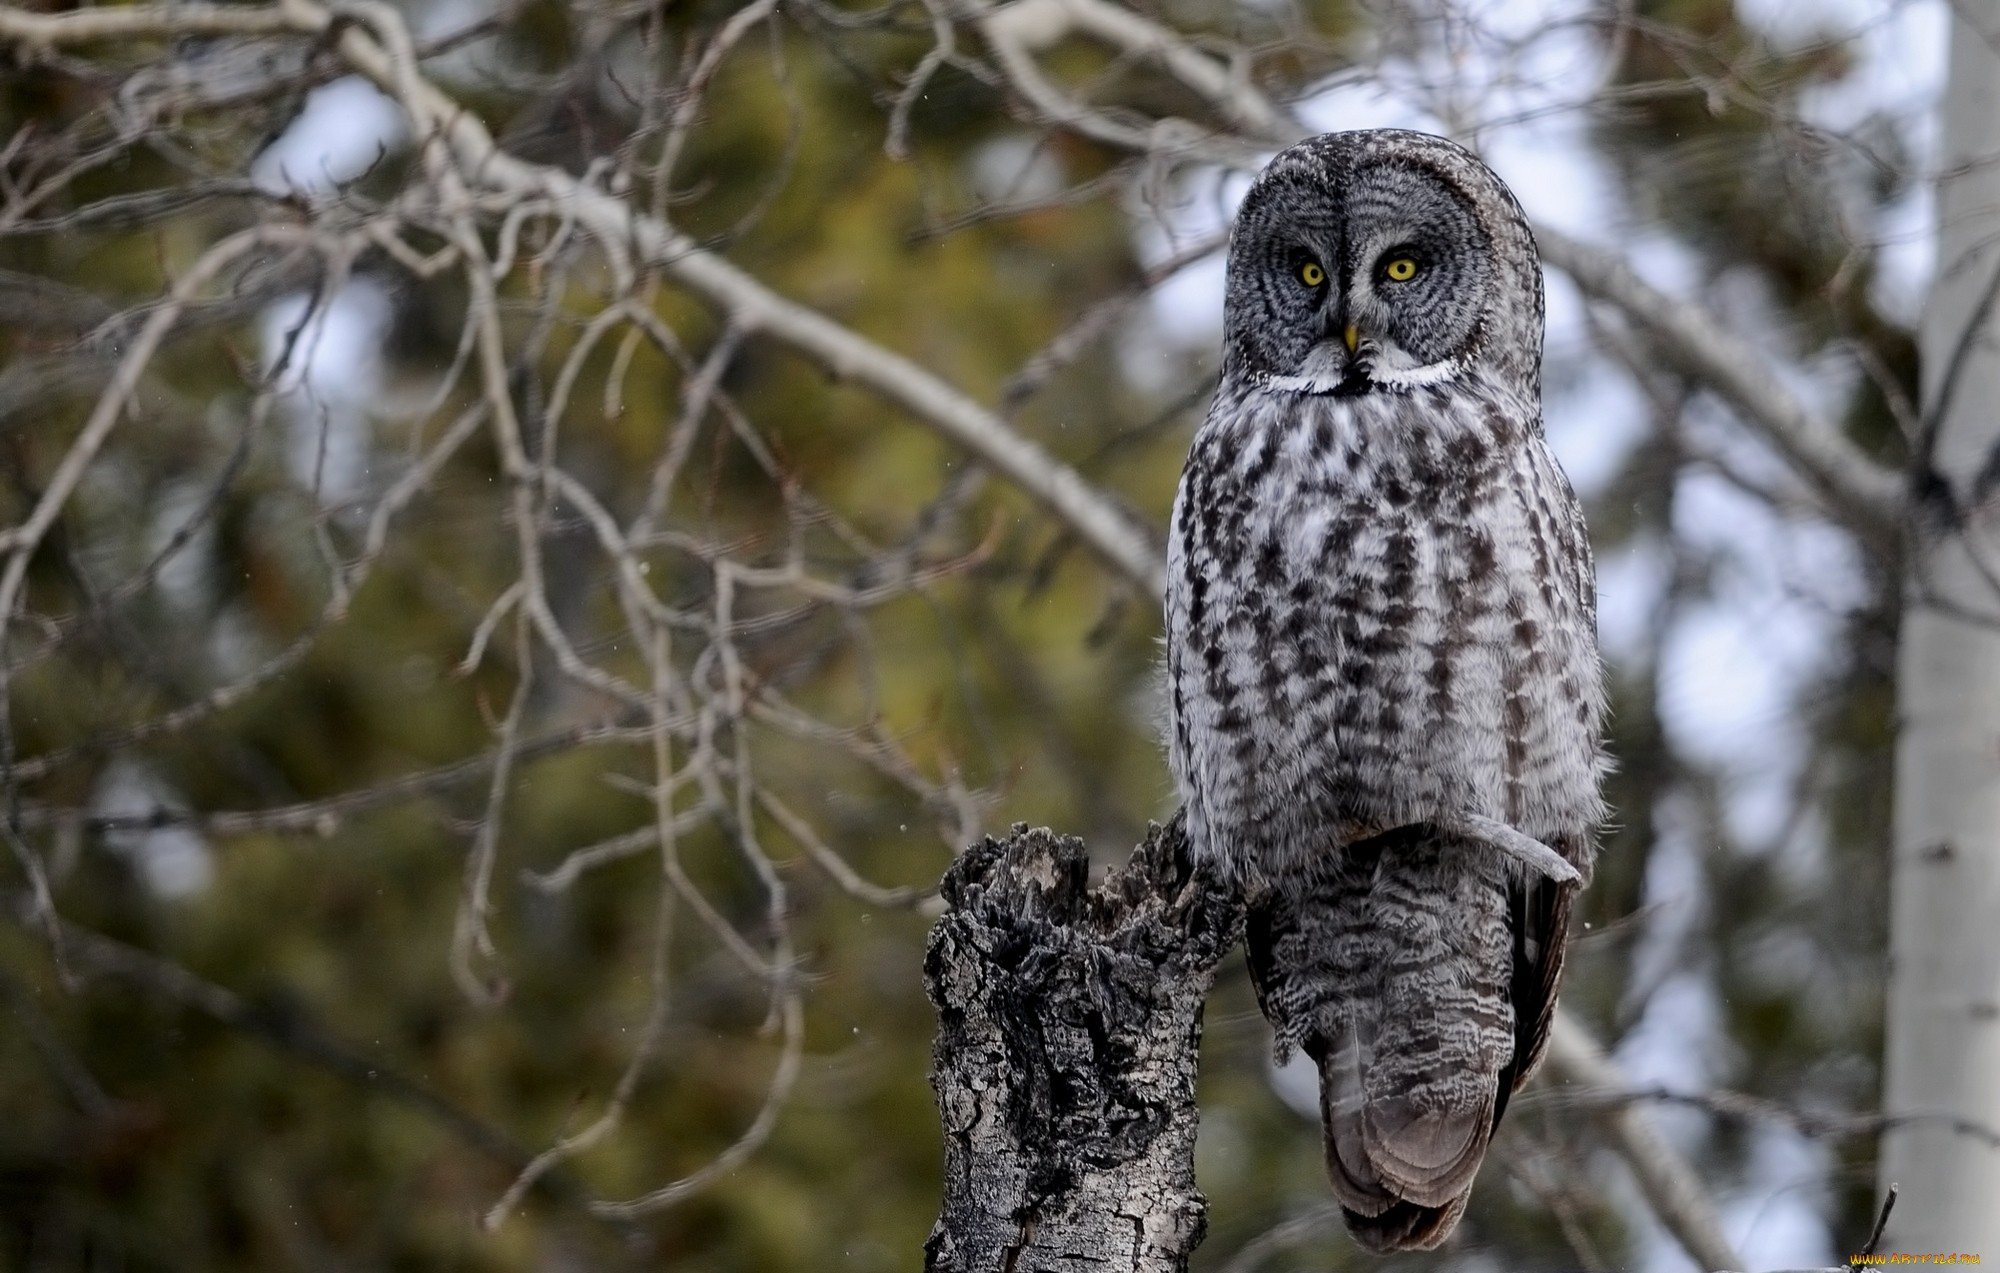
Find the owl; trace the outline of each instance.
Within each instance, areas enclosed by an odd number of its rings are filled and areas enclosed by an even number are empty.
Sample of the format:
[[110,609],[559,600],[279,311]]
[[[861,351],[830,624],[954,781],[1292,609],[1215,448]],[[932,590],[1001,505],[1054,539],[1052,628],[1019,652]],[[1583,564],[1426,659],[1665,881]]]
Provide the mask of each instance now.
[[1437,1247],[1457,1226],[1498,1118],[1546,1049],[1573,899],[1590,871],[1601,804],[1605,696],[1596,639],[1594,569],[1578,502],[1544,439],[1540,400],[1543,295],[1537,247],[1518,203],[1472,153],[1438,136],[1389,130],[1325,134],[1279,153],[1246,193],[1230,237],[1221,382],[1185,465],[1172,516],[1167,599],[1167,743],[1193,849],[1248,897],[1251,976],[1282,1056],[1301,1048],[1318,1066],[1326,1166],[1351,1233],[1378,1251]]

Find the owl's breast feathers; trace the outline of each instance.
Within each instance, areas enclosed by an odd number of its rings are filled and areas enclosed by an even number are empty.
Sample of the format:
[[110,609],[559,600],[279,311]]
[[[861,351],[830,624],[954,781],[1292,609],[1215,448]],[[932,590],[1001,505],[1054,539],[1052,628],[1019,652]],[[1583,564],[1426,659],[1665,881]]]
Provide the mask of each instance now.
[[1543,841],[1584,833],[1600,819],[1602,684],[1595,637],[1593,569],[1575,498],[1544,442],[1535,415],[1509,394],[1477,392],[1478,380],[1447,390],[1356,397],[1225,391],[1194,441],[1173,513],[1167,602],[1171,748],[1197,850],[1247,873],[1275,878],[1310,865],[1347,834],[1328,840],[1331,827],[1366,834],[1454,811],[1494,818]]

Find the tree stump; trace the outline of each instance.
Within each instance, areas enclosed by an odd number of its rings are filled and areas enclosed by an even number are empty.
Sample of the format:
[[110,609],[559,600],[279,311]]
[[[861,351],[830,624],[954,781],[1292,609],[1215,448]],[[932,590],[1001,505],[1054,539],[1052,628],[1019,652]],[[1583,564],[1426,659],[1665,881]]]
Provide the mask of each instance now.
[[1127,864],[1090,890],[1088,857],[1081,841],[1018,824],[1005,839],[986,838],[953,864],[942,885],[947,909],[932,931],[925,966],[928,992],[940,1016],[932,1076],[947,1140],[942,1212],[926,1245],[926,1269],[959,1273],[1018,1273],[1087,1267],[1107,1273],[1163,1273],[1182,1270],[1206,1231],[1206,1202],[1195,1186],[1196,1078],[1204,1001],[1219,962],[1241,935],[1242,907],[1235,894],[1192,866],[1179,816],[1164,827],[1152,827]]

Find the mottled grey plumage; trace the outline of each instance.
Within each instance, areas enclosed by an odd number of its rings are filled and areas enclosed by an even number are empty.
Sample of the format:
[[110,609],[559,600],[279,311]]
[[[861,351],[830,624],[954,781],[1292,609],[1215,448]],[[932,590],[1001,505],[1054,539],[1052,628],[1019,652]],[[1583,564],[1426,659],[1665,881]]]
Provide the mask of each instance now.
[[1378,131],[1324,135],[1280,153],[1246,194],[1231,240],[1222,382],[1187,461],[1172,519],[1168,597],[1169,747],[1196,852],[1233,873],[1252,898],[1250,967],[1282,1051],[1302,1046],[1319,1066],[1328,1170],[1352,1232],[1375,1249],[1437,1246],[1456,1226],[1498,1116],[1545,1048],[1575,884],[1561,882],[1476,824],[1490,818],[1549,846],[1587,876],[1601,804],[1603,689],[1596,643],[1593,568],[1579,506],[1543,438],[1539,400],[1543,305],[1538,253],[1517,203],[1494,175],[1462,147],[1422,133]]

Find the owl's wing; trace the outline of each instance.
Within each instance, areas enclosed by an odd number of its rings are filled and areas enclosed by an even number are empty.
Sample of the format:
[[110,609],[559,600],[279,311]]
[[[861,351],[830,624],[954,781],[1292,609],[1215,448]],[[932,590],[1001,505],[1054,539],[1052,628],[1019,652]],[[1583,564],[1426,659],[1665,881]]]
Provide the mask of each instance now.
[[[1516,1030],[1515,1054],[1503,1074],[1495,1112],[1496,1123],[1511,1094],[1531,1077],[1546,1051],[1558,985],[1566,954],[1571,909],[1581,885],[1560,883],[1539,875],[1527,874],[1510,888],[1509,909],[1514,938],[1513,976],[1510,987]],[[1587,631],[1596,631],[1596,588],[1594,560],[1580,501],[1551,453],[1544,446],[1534,453],[1543,489],[1554,495],[1555,542],[1552,546]],[[1594,844],[1587,834],[1557,838],[1553,847],[1588,880],[1594,856]]]
[[[1515,1040],[1512,1058],[1502,1069],[1494,1112],[1496,1127],[1512,1093],[1525,1084],[1539,1065],[1547,1048],[1559,982],[1566,956],[1571,908],[1580,886],[1525,872],[1508,890],[1508,919],[1514,940],[1509,997],[1513,1009]],[[1570,838],[1561,838],[1554,847],[1581,871],[1589,870],[1589,845]]]

